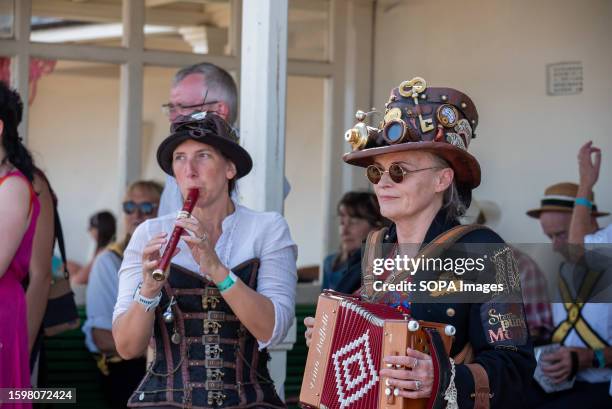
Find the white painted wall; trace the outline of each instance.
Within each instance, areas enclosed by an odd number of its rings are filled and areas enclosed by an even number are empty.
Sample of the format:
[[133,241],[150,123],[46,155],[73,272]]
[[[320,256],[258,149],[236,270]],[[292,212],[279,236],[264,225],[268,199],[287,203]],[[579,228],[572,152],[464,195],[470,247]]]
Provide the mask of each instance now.
[[[578,180],[576,156],[579,145],[590,139],[603,149],[603,161],[600,180],[596,188],[596,198],[600,209],[612,210],[612,139],[609,128],[612,102],[612,50],[609,45],[612,34],[612,2],[605,0],[515,0],[511,1],[491,0],[439,1],[407,0],[400,2],[382,1],[377,8],[374,80],[374,102],[379,109],[383,109],[391,88],[414,76],[423,76],[431,86],[448,86],[464,91],[474,100],[480,114],[480,124],[470,150],[479,159],[483,172],[483,184],[473,192],[476,199],[497,201],[502,211],[502,218],[497,229],[506,240],[517,242],[548,242],[537,222],[525,216],[525,211],[537,206],[546,186],[556,182]],[[546,96],[546,64],[577,60],[583,63],[584,93],[572,96]],[[600,219],[606,225],[612,218]]]
[[115,75],[94,77],[73,72],[64,74],[60,72],[43,77],[39,82],[36,97],[30,111],[28,145],[35,155],[36,163],[46,172],[59,199],[59,211],[62,223],[68,258],[83,263],[90,258],[95,244],[87,233],[88,221],[92,214],[103,209],[110,209],[117,217],[119,208],[117,179],[118,125],[118,95],[119,91],[118,68],[115,68]]
[[285,202],[285,216],[288,221],[293,239],[298,245],[298,267],[320,263],[325,255],[321,253],[321,241],[324,226],[323,213],[322,169],[323,165],[323,113],[324,79],[289,76],[287,83],[286,157],[285,170],[286,176],[291,186],[291,191]]
[[[55,72],[42,78],[39,82],[36,98],[31,108],[29,146],[35,154],[36,161],[47,173],[59,197],[59,209],[63,225],[68,257],[81,263],[87,261],[93,249],[93,242],[86,232],[89,216],[99,210],[109,209],[121,220],[118,185],[117,160],[119,73],[118,67],[60,61]],[[288,82],[288,100],[286,174],[293,188],[284,206],[292,234],[299,247],[299,266],[318,264],[323,256],[320,249],[320,238],[323,231],[321,177],[322,153],[323,80],[303,77],[289,77]],[[144,67],[142,178],[165,182],[165,176],[157,164],[155,155],[158,145],[168,134],[169,123],[159,107],[167,101],[174,68]]]

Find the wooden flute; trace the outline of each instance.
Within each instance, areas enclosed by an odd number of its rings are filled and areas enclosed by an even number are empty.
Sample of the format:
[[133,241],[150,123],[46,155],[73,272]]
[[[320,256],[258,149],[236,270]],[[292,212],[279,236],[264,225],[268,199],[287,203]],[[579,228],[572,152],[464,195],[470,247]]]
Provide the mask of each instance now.
[[[158,266],[152,273],[153,278],[158,281],[162,281],[166,276],[166,271],[169,267],[172,256],[178,244],[184,229],[178,226],[174,228],[167,245],[163,253]],[[189,190],[182,209],[177,218],[178,219],[185,218],[189,218],[198,199],[199,195],[199,189],[195,188]]]

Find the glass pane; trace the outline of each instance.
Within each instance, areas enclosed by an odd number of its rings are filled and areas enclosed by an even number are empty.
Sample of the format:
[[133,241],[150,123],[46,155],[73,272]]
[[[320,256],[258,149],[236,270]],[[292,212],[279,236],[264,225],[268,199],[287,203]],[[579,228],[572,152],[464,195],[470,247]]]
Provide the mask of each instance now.
[[74,44],[85,44],[120,47],[122,43],[122,0],[106,0],[63,2],[51,2],[44,0],[32,0],[31,32],[30,39],[36,42]]
[[[88,221],[91,215],[101,210],[108,209],[116,216],[120,227],[122,219],[120,212],[120,188],[118,184],[118,145],[119,65],[88,63],[61,60],[56,63],[54,71],[39,78],[34,98],[30,97],[28,146],[33,153],[36,164],[46,173],[59,199],[59,210],[69,260],[82,264],[89,261],[95,249],[95,242],[88,232]],[[120,228],[118,232],[121,236],[124,230]]]
[[288,23],[288,58],[292,59],[307,60],[329,60],[330,11],[330,4],[329,0],[289,0]]
[[146,2],[145,49],[177,51],[201,54],[226,55],[234,54],[229,43],[229,29],[231,18],[231,8],[229,0],[198,0],[184,1],[152,0]]
[[12,38],[14,35],[14,8],[15,4],[14,0],[0,0],[0,38]]
[[324,79],[293,76],[289,76],[287,83],[286,151],[285,162],[285,173],[291,189],[285,201],[285,216],[290,227],[292,237],[298,246],[298,268],[319,266],[323,258],[320,240],[312,240],[323,236],[324,227],[323,206],[323,192],[321,188],[323,161],[323,119],[325,106],[324,101]]

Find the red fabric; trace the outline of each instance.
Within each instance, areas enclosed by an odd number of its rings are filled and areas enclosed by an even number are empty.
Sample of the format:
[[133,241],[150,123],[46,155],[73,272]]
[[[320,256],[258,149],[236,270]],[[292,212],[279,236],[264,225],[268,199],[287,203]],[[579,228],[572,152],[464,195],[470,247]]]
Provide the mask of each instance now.
[[513,251],[518,264],[526,318],[528,326],[531,331],[537,329],[552,333],[553,326],[552,313],[550,303],[546,302],[548,292],[546,279],[543,272],[539,268],[535,261],[526,254],[513,247]]

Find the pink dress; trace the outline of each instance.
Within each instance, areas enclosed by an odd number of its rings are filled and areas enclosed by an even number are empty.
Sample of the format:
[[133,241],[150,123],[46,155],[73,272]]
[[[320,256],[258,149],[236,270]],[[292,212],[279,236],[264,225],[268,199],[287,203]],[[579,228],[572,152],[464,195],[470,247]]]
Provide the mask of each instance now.
[[[27,388],[31,387],[30,380],[27,320],[25,294],[21,283],[28,273],[35,229],[40,207],[39,201],[30,184],[30,203],[31,221],[11,262],[6,272],[0,279],[0,388]],[[31,403],[21,404],[0,404],[1,409],[18,408],[31,408]],[[9,177],[20,177],[28,181],[20,171],[13,171],[0,179],[0,190],[3,182]]]

